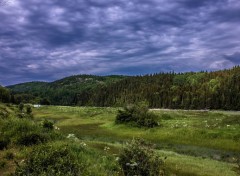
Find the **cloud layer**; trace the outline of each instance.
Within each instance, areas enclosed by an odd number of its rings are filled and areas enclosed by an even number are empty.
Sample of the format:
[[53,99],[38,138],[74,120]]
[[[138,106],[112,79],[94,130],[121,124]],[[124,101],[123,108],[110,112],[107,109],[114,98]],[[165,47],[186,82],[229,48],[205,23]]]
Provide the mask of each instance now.
[[181,71],[217,70],[240,64],[240,0],[234,0],[128,0],[56,0],[47,1],[33,0],[0,0],[0,84],[7,85],[22,82],[36,80],[50,81],[56,79],[75,74],[97,74],[101,75],[110,74],[141,74],[172,70]]

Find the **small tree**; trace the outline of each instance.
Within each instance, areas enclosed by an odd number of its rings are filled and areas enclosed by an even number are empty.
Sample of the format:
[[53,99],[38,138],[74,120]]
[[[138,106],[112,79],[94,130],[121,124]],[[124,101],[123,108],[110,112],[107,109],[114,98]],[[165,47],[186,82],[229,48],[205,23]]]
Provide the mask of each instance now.
[[165,175],[164,168],[164,163],[162,159],[156,154],[152,148],[152,145],[146,142],[142,139],[133,139],[130,144],[127,144],[126,146],[120,154],[119,159],[119,163],[121,166],[123,170],[124,175],[127,176],[134,176],[132,175],[141,176],[163,176]]

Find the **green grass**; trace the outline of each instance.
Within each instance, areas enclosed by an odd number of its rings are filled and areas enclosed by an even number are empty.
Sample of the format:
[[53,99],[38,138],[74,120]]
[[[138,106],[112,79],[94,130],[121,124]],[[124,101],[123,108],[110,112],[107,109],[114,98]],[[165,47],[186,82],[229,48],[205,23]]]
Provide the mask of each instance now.
[[[167,170],[170,175],[195,176],[233,176],[238,174],[235,171],[237,166],[233,161],[233,157],[240,152],[240,112],[214,111],[194,111],[172,110],[153,110],[159,117],[160,127],[150,129],[133,127],[129,125],[116,125],[114,121],[119,108],[74,107],[56,106],[46,106],[33,109],[34,119],[37,123],[45,119],[53,121],[55,126],[59,127],[62,134],[65,138],[69,134],[74,134],[78,139],[75,145],[77,146],[86,143],[86,148],[88,152],[83,153],[82,156],[88,163],[96,163],[92,166],[89,166],[93,171],[92,175],[109,175],[113,174],[110,170],[117,167],[115,159],[124,145],[126,141],[139,137],[143,138],[156,144],[156,150],[163,158],[168,157],[165,161]],[[14,171],[16,164],[14,161],[21,162],[28,154],[32,149],[32,147],[19,147],[14,145],[6,151],[0,151],[0,159],[7,163],[0,171],[0,175],[5,175]],[[13,117],[17,112],[17,108],[13,106],[7,106],[0,103],[0,112],[9,115],[0,117],[4,119]],[[14,152],[14,160],[7,160],[5,157],[7,152]],[[66,139],[61,141],[52,141],[53,144],[64,143],[73,142]],[[109,150],[103,150],[109,146]]]
[[155,113],[159,114],[160,118],[161,127],[150,129],[133,127],[126,125],[116,125],[114,121],[119,108],[105,108],[83,107],[46,106],[38,109],[34,109],[35,120],[41,120],[46,118],[54,121],[56,126],[60,127],[60,131],[66,135],[73,133],[80,139],[85,141],[92,147],[101,150],[105,144],[107,146],[111,145],[114,146],[114,152],[117,153],[124,142],[135,137],[141,137],[155,143],[159,152],[169,158],[165,161],[170,172],[179,175],[230,175],[235,175],[233,160],[234,155],[240,153],[240,112],[212,111],[186,111],[180,110],[176,111],[162,110],[156,110]]

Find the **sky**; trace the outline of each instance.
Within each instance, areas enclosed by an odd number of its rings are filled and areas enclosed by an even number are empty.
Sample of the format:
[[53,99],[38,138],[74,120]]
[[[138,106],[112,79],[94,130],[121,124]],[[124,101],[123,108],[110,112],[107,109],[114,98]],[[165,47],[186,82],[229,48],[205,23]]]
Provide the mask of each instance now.
[[179,72],[226,69],[240,64],[240,0],[234,0],[44,0],[0,0],[0,85],[8,85],[31,81],[51,81],[71,75],[84,74],[107,75],[117,74],[128,75],[140,75],[149,73],[166,72],[172,71]]

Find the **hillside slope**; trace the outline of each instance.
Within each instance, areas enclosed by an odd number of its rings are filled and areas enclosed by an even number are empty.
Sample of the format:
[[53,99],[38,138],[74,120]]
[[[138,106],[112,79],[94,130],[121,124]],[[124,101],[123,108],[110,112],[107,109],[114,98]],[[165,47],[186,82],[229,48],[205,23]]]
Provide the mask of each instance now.
[[46,82],[30,82],[7,86],[7,88],[11,90],[15,95],[17,103],[19,101],[27,102],[30,101],[38,103],[43,99],[48,99],[51,104],[60,105],[73,105],[74,99],[76,94],[83,91],[109,85],[116,82],[126,78],[126,76],[114,75],[106,76],[84,75],[76,75],[68,77],[48,83]]
[[27,96],[26,93],[38,98],[50,99],[51,104],[60,105],[100,106],[122,106],[126,104],[144,101],[148,103],[150,107],[159,108],[199,109],[217,109],[240,110],[240,67],[236,65],[233,69],[210,72],[166,73],[162,73],[139,76],[133,76],[129,77],[125,76],[103,76],[81,75],[68,77],[51,83],[28,83],[7,87],[21,96]]

